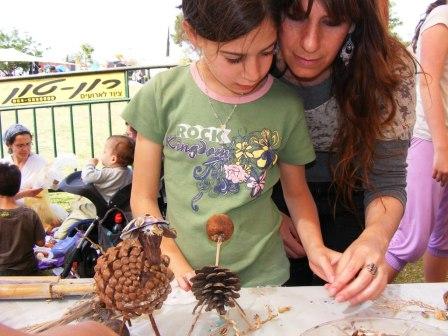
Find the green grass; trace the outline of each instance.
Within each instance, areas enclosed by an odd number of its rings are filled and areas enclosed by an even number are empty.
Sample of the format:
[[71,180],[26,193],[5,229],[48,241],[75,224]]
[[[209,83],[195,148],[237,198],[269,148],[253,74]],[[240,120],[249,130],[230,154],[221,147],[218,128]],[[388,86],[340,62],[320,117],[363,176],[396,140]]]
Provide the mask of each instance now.
[[402,271],[399,274],[395,280],[394,283],[409,283],[424,282],[423,267],[423,262],[421,258],[420,260],[414,263],[410,263],[406,265]]
[[[51,162],[54,157],[53,146],[53,138],[52,117],[50,108],[36,108],[36,114],[37,134],[34,134],[34,121],[32,109],[24,109],[18,111],[18,121],[30,129],[34,137],[33,152],[36,152],[36,135],[37,137],[39,154],[43,156],[47,161]],[[89,105],[73,105],[73,121],[74,127],[76,155],[78,159],[78,168],[82,167],[87,159],[91,158],[89,108]],[[105,141],[109,135],[109,128],[108,103],[91,104],[92,117],[94,152],[94,156],[98,156],[102,152]],[[70,113],[69,107],[63,106],[59,107],[54,107],[54,116],[58,156],[63,153],[73,153],[72,147]],[[111,102],[111,116],[112,134],[124,134],[126,128],[124,120],[120,116],[127,103],[125,102]],[[3,133],[11,124],[16,124],[16,118],[15,111],[0,111],[0,120]],[[131,98],[141,87],[139,83],[135,84],[130,84],[129,89]],[[4,155],[8,154],[6,146],[2,143]]]
[[[82,166],[87,159],[91,157],[89,117],[88,105],[79,105],[73,107],[75,143],[76,155],[78,159],[78,165]],[[39,150],[39,154],[50,162],[54,159],[53,144],[53,136],[51,110],[47,108],[36,109],[37,129],[37,137]],[[58,155],[65,153],[73,153],[70,126],[70,115],[68,107],[54,107],[56,138]],[[107,104],[94,104],[92,107],[92,117],[94,152],[95,156],[101,153],[106,139],[109,135],[108,118],[108,109]],[[120,115],[126,104],[118,102],[111,104],[111,112],[112,134],[123,134],[125,130],[125,124]],[[19,121],[30,129],[34,137],[33,151],[36,152],[36,135],[34,131],[34,125],[32,111],[31,109],[19,110]],[[15,123],[15,115],[14,111],[1,111],[1,118],[3,131],[10,125]],[[4,153],[6,153],[6,147],[4,146]]]
[[71,211],[71,205],[75,198],[79,196],[71,194],[70,193],[62,192],[50,192],[49,194],[49,198],[51,203],[59,204],[61,206],[67,211]]

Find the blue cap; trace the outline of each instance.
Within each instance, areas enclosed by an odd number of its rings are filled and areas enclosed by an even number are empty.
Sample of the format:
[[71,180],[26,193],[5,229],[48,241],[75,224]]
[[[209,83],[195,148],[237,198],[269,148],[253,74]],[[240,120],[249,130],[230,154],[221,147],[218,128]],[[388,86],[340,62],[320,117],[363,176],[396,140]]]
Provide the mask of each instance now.
[[14,124],[8,128],[4,133],[3,138],[4,143],[7,144],[13,137],[19,133],[27,133],[31,134],[30,130],[26,127],[20,124]]

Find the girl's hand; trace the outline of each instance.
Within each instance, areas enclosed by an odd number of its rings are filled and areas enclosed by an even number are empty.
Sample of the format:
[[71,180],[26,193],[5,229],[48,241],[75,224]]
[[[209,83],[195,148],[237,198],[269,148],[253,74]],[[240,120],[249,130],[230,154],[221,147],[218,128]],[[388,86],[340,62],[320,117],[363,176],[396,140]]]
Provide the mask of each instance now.
[[440,149],[435,148],[434,151],[433,169],[433,173],[432,177],[438,182],[440,182],[441,186],[443,187],[448,184],[448,148],[438,148]]
[[309,262],[310,267],[313,272],[318,276],[325,281],[329,283],[333,283],[335,276],[335,271],[336,265],[342,254],[327,248],[323,244],[319,247],[312,247],[307,255]]
[[348,301],[353,305],[372,299],[377,298],[382,292],[387,284],[387,275],[385,263],[385,253],[384,240],[377,235],[369,234],[368,230],[365,230],[358,239],[353,242],[345,251],[342,255],[337,265],[335,281],[331,284],[325,285],[330,295],[335,297],[337,302]]
[[177,276],[175,272],[175,277],[178,283],[179,287],[183,289],[185,291],[190,291],[192,286],[192,282],[189,280],[196,275],[194,270],[191,269],[190,271],[183,273]]
[[292,258],[296,258],[305,257],[306,255],[305,251],[301,243],[300,239],[292,221],[290,217],[282,213],[282,220],[280,228],[280,234],[284,244],[284,247],[288,257]]

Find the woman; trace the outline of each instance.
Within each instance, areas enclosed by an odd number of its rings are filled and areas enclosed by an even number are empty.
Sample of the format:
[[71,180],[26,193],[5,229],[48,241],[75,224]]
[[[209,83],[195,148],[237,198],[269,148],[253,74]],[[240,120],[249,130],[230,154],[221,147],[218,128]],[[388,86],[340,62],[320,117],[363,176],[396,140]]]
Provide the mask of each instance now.
[[28,197],[36,197],[43,189],[40,187],[33,187],[35,175],[45,168],[46,164],[45,160],[44,160],[36,154],[31,153],[32,139],[31,132],[24,126],[20,124],[13,124],[4,132],[3,140],[8,148],[8,152],[11,156],[10,161],[19,167],[22,174],[21,186],[20,191],[17,195],[17,199]]
[[11,156],[9,161],[18,166],[22,175],[20,190],[15,199],[20,199],[24,198],[24,203],[34,209],[39,215],[46,230],[50,231],[53,227],[58,226],[67,215],[64,209],[57,205],[51,205],[51,210],[48,209],[48,204],[45,193],[43,193],[42,182],[43,176],[47,165],[46,161],[37,154],[31,153],[32,139],[32,135],[28,128],[20,124],[13,124],[4,132],[3,140],[8,148],[8,152]]
[[418,77],[417,89],[417,120],[408,156],[408,176],[407,180],[408,200],[408,205],[400,225],[391,242],[386,257],[389,266],[388,270],[389,280],[393,280],[400,270],[409,262],[413,262],[424,256],[424,265],[425,281],[430,282],[441,282],[446,281],[448,270],[448,131],[448,8],[446,0],[439,0],[431,3],[426,12],[426,16],[418,24],[412,45],[423,71]]
[[[277,61],[277,71],[283,80],[292,86],[304,102],[308,125],[317,155],[316,161],[307,168],[307,180],[318,207],[323,236],[327,247],[343,252],[334,268],[336,275],[335,282],[326,285],[329,292],[338,301],[349,301],[353,304],[377,297],[383,290],[387,282],[384,257],[389,241],[395,231],[402,216],[406,200],[405,185],[405,160],[414,118],[414,67],[411,56],[399,42],[390,35],[386,26],[384,1],[361,0],[286,0],[280,3],[280,11],[283,20],[279,38],[282,58]],[[299,257],[302,250],[293,229],[284,225],[281,230],[289,256]],[[299,279],[290,279],[295,283],[316,283],[315,279],[303,279],[299,273]],[[281,207],[281,191],[277,190],[273,197]]]

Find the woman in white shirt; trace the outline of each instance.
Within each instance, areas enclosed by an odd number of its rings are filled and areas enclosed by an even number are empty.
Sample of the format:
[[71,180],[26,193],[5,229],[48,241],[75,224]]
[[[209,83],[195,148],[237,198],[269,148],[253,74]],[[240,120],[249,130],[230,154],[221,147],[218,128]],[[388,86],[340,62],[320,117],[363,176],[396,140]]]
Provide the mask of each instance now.
[[389,265],[388,270],[388,277],[391,282],[407,262],[413,262],[424,256],[425,281],[430,282],[445,282],[448,271],[448,120],[448,6],[446,0],[439,0],[431,3],[426,12],[426,16],[418,23],[412,45],[422,69],[418,75],[417,86],[417,119],[407,159],[408,166],[407,185],[407,191],[408,199],[405,213],[398,229],[390,243],[386,258]]

